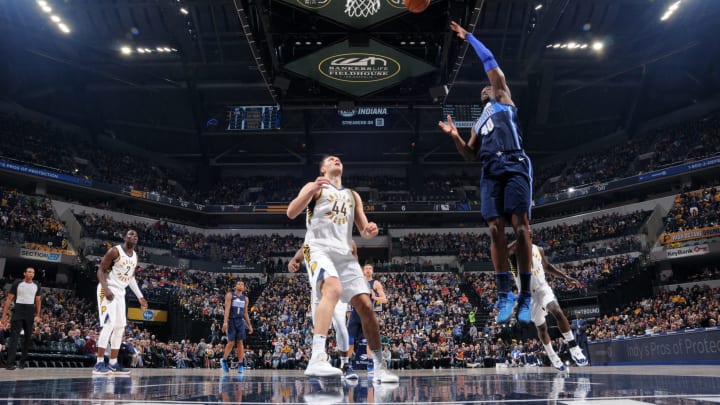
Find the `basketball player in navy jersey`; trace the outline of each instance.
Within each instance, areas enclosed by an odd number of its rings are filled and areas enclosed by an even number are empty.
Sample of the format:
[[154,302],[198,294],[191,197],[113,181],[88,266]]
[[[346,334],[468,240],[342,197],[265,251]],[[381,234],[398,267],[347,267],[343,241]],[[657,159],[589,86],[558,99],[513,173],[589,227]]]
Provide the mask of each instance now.
[[243,373],[244,369],[243,365],[244,359],[244,343],[247,333],[253,333],[253,329],[249,317],[249,299],[245,294],[245,282],[239,279],[235,284],[234,290],[226,294],[225,301],[224,321],[222,327],[222,331],[227,333],[227,338],[228,342],[225,348],[223,357],[221,360],[221,366],[224,373],[229,373],[229,364],[227,360],[235,345],[238,362],[237,373]]
[[337,156],[325,156],[320,163],[320,176],[305,185],[287,207],[287,216],[294,220],[301,212],[306,211],[306,233],[304,243],[307,249],[306,260],[309,265],[312,283],[317,286],[321,297],[314,314],[314,331],[311,357],[304,374],[310,376],[341,376],[343,371],[330,365],[326,351],[326,340],[333,312],[338,300],[348,302],[358,310],[369,347],[373,352],[375,364],[374,383],[398,383],[398,377],[388,371],[382,360],[379,328],[370,298],[370,291],[357,261],[352,254],[352,228],[354,224],[363,239],[371,239],[378,235],[378,225],[367,220],[359,193],[342,186],[343,163]]
[[[372,296],[373,308],[374,312],[382,312],[382,304],[387,304],[388,301],[381,283],[373,278],[374,268],[372,264],[366,263],[363,267],[363,274],[365,279],[368,283]],[[349,336],[349,341],[348,358],[352,359],[353,355],[355,342],[364,339],[361,326],[361,320],[357,311],[353,307],[347,324],[347,328]],[[373,361],[367,367],[368,376],[374,375]],[[372,359],[372,352],[367,351],[368,359]]]
[[494,266],[498,291],[498,310],[497,323],[506,323],[512,315],[514,304],[508,297],[512,282],[507,267],[508,252],[504,230],[506,221],[510,220],[518,241],[516,253],[521,282],[517,318],[520,323],[530,323],[530,285],[532,248],[529,223],[532,191],[532,168],[530,160],[523,149],[516,109],[503,73],[491,52],[470,33],[453,21],[450,27],[460,38],[469,42],[483,63],[490,85],[482,89],[481,98],[483,112],[472,128],[470,139],[466,142],[461,138],[449,114],[446,123],[439,121],[439,127],[452,138],[459,153],[466,160],[474,160],[479,157],[482,163],[482,171],[480,183],[481,197],[481,214],[488,223],[491,240],[491,258]]

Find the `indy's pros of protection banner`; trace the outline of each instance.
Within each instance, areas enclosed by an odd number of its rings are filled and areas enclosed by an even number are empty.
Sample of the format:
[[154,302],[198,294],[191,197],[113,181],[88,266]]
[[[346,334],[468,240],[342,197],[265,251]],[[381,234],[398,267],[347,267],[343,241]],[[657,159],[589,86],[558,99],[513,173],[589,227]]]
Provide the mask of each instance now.
[[716,328],[705,328],[705,329],[682,332],[670,332],[651,336],[609,340],[595,343],[589,345],[591,364],[598,365],[629,364],[716,364],[720,365],[720,330]]

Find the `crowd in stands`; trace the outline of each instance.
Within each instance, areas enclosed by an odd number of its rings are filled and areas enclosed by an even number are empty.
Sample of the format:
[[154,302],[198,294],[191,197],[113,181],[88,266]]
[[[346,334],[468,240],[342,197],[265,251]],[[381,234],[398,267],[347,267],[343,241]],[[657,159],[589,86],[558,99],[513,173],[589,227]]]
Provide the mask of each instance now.
[[[592,218],[573,225],[562,224],[557,226],[533,229],[533,242],[544,249],[546,254],[556,262],[562,262],[587,259],[641,250],[642,246],[636,235],[651,212],[636,212],[622,215],[615,213]],[[397,238],[393,242],[399,245],[402,256],[443,256],[448,255],[457,256],[460,263],[476,261],[490,261],[490,235],[463,232],[438,234],[413,233]],[[514,239],[513,235],[508,235],[508,240]],[[605,241],[599,244],[591,242]]]
[[302,239],[297,237],[273,235],[269,236],[207,235],[196,232],[190,232],[187,228],[165,221],[157,221],[151,224],[140,222],[120,222],[115,220],[110,216],[91,213],[76,213],[76,217],[83,227],[83,235],[92,238],[103,240],[121,240],[127,229],[134,229],[138,232],[139,245],[170,250],[174,256],[193,259],[218,261],[233,264],[254,264],[263,262],[272,256],[292,256],[302,243]]
[[685,123],[681,125],[659,130],[654,135],[655,140],[652,157],[640,167],[644,172],[656,170],[688,161],[696,160],[720,153],[720,113],[714,113],[702,119]]
[[[435,368],[492,366],[497,363],[513,365],[539,365],[546,360],[538,339],[514,340],[510,325],[496,325],[492,320],[492,294],[495,289],[493,275],[489,273],[460,274],[454,273],[389,273],[376,275],[386,290],[388,302],[378,316],[382,334],[384,359],[394,368]],[[187,317],[214,322],[206,337],[196,343],[186,340],[162,342],[148,331],[129,324],[120,357],[132,367],[216,367],[225,342],[216,326],[224,311],[223,295],[233,287],[236,276],[161,267],[150,267],[138,270],[137,279],[146,296],[151,300],[163,298],[182,308]],[[246,278],[250,296],[258,297],[251,301],[250,317],[259,339],[250,346],[245,365],[253,368],[302,369],[306,364],[312,340],[312,327],[308,310],[310,289],[304,271],[288,277],[276,276],[266,283],[264,278]],[[588,334],[591,340],[650,334],[689,328],[716,326],[719,310],[720,289],[694,285],[690,290],[680,288],[633,303],[626,308],[601,317],[589,326]],[[97,323],[95,303],[76,298],[71,290],[43,291],[42,319],[32,337],[34,346],[41,346],[53,341],[72,343],[91,360],[96,351]],[[475,293],[483,299],[479,305],[464,293],[463,284],[472,285]],[[553,344],[562,352],[564,342],[558,337]],[[338,355],[333,345],[329,351],[335,362]],[[8,332],[0,330],[0,346]],[[0,301],[4,302],[5,293],[0,291]],[[555,284],[556,292],[566,287]],[[12,282],[6,278],[1,284]]]
[[702,189],[691,191],[687,191],[677,195],[672,206],[665,219],[665,227],[664,232],[676,232],[680,231],[720,225],[720,193],[717,187],[708,187]]
[[607,314],[597,319],[590,327],[588,332],[589,340],[598,340],[625,337],[648,335],[691,328],[716,327],[720,313],[720,288],[711,288],[706,285],[696,285],[690,288],[678,287],[674,290],[661,292],[658,296],[644,299],[633,303],[622,309],[616,308],[612,314]]
[[67,243],[64,224],[54,216],[50,200],[44,197],[26,195],[17,191],[0,187],[0,240],[14,244],[21,244],[27,242],[45,246],[52,249],[66,249]]
[[[40,123],[18,115],[0,113],[0,157],[38,166],[47,167],[76,176],[147,192],[163,194],[193,202],[208,204],[255,204],[265,202],[288,202],[304,180],[291,177],[264,176],[219,178],[205,192],[196,186],[189,168],[185,173],[175,167],[163,166],[124,152],[113,151],[93,143],[77,134],[59,129],[49,122]],[[602,151],[595,151],[580,156],[568,163],[548,164],[537,170],[533,187],[539,193],[554,193],[573,187],[612,180],[686,161],[714,155],[720,152],[720,114],[716,113],[703,119],[645,134]],[[378,201],[372,203],[402,201],[412,202],[477,201],[477,172],[458,175],[428,175],[416,184],[401,176],[347,176],[345,183],[349,188],[369,187],[377,190]],[[639,156],[652,156],[648,159],[638,160]],[[546,181],[557,176],[557,182]],[[461,192],[467,186],[472,186]]]

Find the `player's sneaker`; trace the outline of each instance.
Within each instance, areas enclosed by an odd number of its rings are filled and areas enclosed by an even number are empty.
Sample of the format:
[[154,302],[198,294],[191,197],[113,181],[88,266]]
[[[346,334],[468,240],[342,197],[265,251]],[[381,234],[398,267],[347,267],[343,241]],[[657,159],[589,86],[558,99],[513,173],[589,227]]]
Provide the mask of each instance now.
[[588,364],[588,360],[587,359],[584,355],[580,347],[576,346],[574,346],[569,349],[571,356],[575,362],[578,366],[584,366]]
[[374,374],[374,363],[371,359],[370,363],[367,364],[366,368],[368,377],[372,377]]
[[224,358],[222,358],[221,361],[221,367],[224,373],[229,373],[230,370],[228,361]]
[[328,357],[326,353],[323,353],[319,355],[312,357],[304,373],[307,376],[325,377],[334,376],[340,376],[344,373],[341,369],[333,367],[328,361]]
[[520,293],[518,299],[518,308],[517,319],[520,323],[527,324],[531,322],[531,295],[528,293]]
[[121,363],[117,363],[115,364],[110,364],[106,367],[115,375],[130,375],[130,370],[124,368],[119,364]]
[[509,298],[507,293],[502,293],[498,293],[498,299],[495,305],[498,310],[498,314],[496,318],[496,323],[500,324],[505,323],[510,320],[513,313],[514,305],[515,302]]
[[344,365],[342,369],[343,373],[343,378],[346,379],[352,380],[356,380],[359,378],[357,374],[354,371],[351,365],[349,363]]
[[400,378],[396,375],[389,372],[386,367],[382,366],[383,367],[378,367],[375,371],[373,379],[373,384],[384,383],[398,383]]
[[380,384],[373,382],[374,403],[392,403],[392,395],[393,391],[399,387],[399,383],[386,383]]
[[550,355],[549,358],[552,364],[558,371],[563,372],[567,369],[565,365],[557,354],[553,354],[555,355]]
[[98,362],[93,368],[92,374],[95,375],[108,375],[112,373],[112,372],[104,362]]
[[310,392],[306,393],[303,397],[306,403],[316,405],[330,405],[344,402],[343,401],[344,397],[341,391],[330,387],[325,387],[325,384],[320,379],[314,378],[310,378],[308,386]]

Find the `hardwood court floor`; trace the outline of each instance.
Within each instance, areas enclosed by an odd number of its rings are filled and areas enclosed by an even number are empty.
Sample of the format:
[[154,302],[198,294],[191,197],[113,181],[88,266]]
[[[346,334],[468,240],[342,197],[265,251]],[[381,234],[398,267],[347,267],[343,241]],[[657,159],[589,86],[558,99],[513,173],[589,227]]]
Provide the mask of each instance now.
[[246,370],[242,376],[233,371],[225,376],[220,370],[198,369],[133,369],[130,377],[113,376],[103,377],[92,376],[91,369],[33,368],[10,371],[0,368],[0,404],[160,404],[271,403],[294,404],[364,404],[368,403],[461,404],[543,403],[608,405],[613,404],[720,404],[720,366],[606,366],[574,367],[564,374],[551,368],[453,369],[399,371],[400,384],[374,384],[361,372],[359,381],[344,381],[339,378],[307,378],[299,371]]

